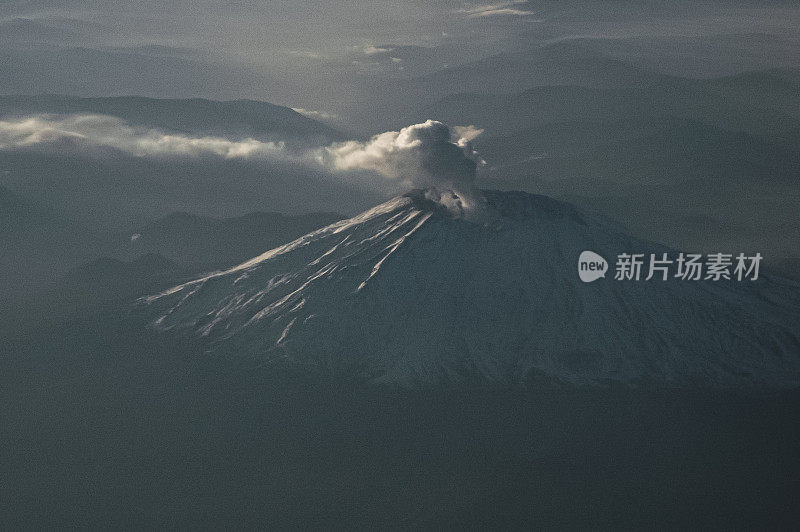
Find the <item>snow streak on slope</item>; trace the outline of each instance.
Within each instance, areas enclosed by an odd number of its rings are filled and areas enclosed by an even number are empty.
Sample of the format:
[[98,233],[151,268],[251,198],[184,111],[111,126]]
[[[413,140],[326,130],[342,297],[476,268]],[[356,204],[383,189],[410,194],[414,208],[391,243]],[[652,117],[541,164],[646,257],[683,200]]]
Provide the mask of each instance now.
[[472,374],[503,382],[536,376],[578,384],[608,381],[687,384],[792,386],[800,382],[800,287],[785,280],[765,278],[755,282],[615,281],[610,275],[591,284],[582,284],[577,275],[577,256],[584,250],[594,250],[612,261],[620,252],[661,253],[668,249],[632,238],[566,204],[544,197],[521,193],[485,192],[489,218],[480,223],[452,217],[451,212],[417,192],[391,200],[354,218],[331,225],[226,271],[212,274],[145,299],[157,329],[181,328],[206,338],[210,351],[327,366],[360,367],[379,380],[398,382],[430,382]]

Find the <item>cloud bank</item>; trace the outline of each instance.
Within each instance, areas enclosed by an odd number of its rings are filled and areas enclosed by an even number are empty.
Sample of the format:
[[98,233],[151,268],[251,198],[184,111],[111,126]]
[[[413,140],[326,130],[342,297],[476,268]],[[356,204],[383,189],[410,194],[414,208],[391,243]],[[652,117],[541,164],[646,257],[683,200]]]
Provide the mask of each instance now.
[[305,165],[320,169],[336,178],[343,179],[358,175],[370,185],[389,192],[412,188],[429,189],[429,197],[457,211],[471,210],[480,201],[473,187],[477,166],[481,161],[471,142],[483,131],[472,126],[450,127],[441,122],[431,120],[374,136],[367,141],[348,141],[310,149],[293,147],[284,142],[267,142],[251,138],[236,140],[212,136],[191,136],[132,126],[117,117],[93,114],[75,115],[42,115],[0,120],[0,150],[31,149],[71,149],[81,156],[101,153],[105,150],[116,150],[135,157],[213,157]]
[[325,161],[337,170],[373,170],[390,179],[405,181],[414,186],[422,186],[444,181],[458,183],[471,184],[475,176],[476,160],[471,151],[470,139],[458,137],[454,139],[450,128],[441,122],[429,120],[424,123],[409,126],[398,131],[385,132],[374,136],[367,142],[351,141],[333,144],[325,149]]
[[475,211],[480,203],[480,197],[473,187],[477,165],[481,162],[471,143],[482,131],[471,126],[451,129],[442,122],[429,120],[424,123],[412,125],[397,131],[387,132],[374,136],[367,142],[351,141],[334,144],[324,149],[323,158],[326,165],[338,171],[361,170],[371,170],[408,188],[423,188],[429,190],[429,198],[446,206],[449,210],[463,214]]
[[292,160],[283,142],[263,142],[251,138],[235,141],[213,136],[197,137],[166,133],[158,130],[131,126],[119,118],[106,115],[87,114],[83,115],[37,115],[16,119],[0,121],[0,146],[2,150],[60,145],[86,149],[107,148],[121,151],[137,157],[170,156],[194,156],[211,155],[226,158],[262,158]]

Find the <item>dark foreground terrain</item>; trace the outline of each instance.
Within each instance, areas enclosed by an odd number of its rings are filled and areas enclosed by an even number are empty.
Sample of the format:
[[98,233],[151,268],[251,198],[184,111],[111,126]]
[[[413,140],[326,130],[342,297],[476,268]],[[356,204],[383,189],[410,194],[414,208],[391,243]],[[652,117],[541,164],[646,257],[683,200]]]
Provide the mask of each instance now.
[[635,527],[790,528],[800,519],[796,494],[800,485],[800,392],[727,392],[692,390],[567,389],[540,382],[500,389],[468,382],[418,390],[376,389],[359,380],[357,367],[344,370],[270,369],[250,363],[211,359],[177,338],[156,338],[120,323],[125,311],[106,309],[97,316],[44,321],[33,334],[13,323],[32,323],[32,317],[14,313],[3,315],[1,410],[0,521],[2,528],[34,527],[145,528],[293,527],[408,528]]

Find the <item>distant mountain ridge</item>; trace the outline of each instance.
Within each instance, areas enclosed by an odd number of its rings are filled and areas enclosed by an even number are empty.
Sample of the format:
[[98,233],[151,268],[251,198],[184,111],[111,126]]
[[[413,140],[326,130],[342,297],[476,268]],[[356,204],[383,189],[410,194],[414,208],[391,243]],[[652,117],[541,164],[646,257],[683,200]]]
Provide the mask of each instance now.
[[0,299],[0,306],[8,302],[8,295],[16,297],[30,292],[40,284],[41,280],[64,268],[77,263],[83,258],[87,247],[96,249],[101,244],[96,235],[85,227],[62,216],[53,210],[20,197],[0,185],[0,291],[3,295]]
[[536,46],[525,50],[499,53],[485,58],[448,68],[414,79],[412,85],[421,87],[436,86],[459,87],[460,92],[472,92],[501,94],[514,92],[536,86],[575,85],[597,88],[615,88],[663,84],[672,77],[597,52],[578,42],[559,42],[541,46]]
[[47,208],[25,200],[9,190],[0,186],[0,288],[0,293],[18,295],[35,292],[49,284],[65,283],[95,291],[102,285],[112,296],[119,297],[121,291],[133,298],[140,296],[149,289],[155,288],[151,281],[165,278],[175,282],[180,278],[166,275],[156,276],[158,272],[186,276],[235,264],[267,248],[274,247],[342,219],[344,215],[323,212],[294,215],[266,212],[255,212],[232,218],[216,218],[185,213],[174,213],[152,222],[133,232],[104,231],[98,227],[92,230]]
[[232,218],[216,218],[179,212],[159,219],[141,228],[122,244],[114,247],[114,254],[127,260],[146,254],[157,254],[191,269],[215,268],[226,267],[248,258],[264,249],[278,246],[319,228],[341,220],[345,216],[334,213],[312,213],[297,215],[288,215],[270,212],[255,212]]
[[659,84],[636,84],[620,87],[589,86],[580,84],[539,84],[519,90],[493,94],[475,91],[455,92],[423,108],[421,112],[455,124],[468,122],[486,129],[489,135],[505,134],[527,127],[540,126],[546,123],[574,120],[612,120],[659,117],[691,119],[734,130],[738,129],[773,135],[786,134],[796,128],[800,115],[800,76],[797,70],[783,69],[754,72],[714,79],[694,79],[664,76]]

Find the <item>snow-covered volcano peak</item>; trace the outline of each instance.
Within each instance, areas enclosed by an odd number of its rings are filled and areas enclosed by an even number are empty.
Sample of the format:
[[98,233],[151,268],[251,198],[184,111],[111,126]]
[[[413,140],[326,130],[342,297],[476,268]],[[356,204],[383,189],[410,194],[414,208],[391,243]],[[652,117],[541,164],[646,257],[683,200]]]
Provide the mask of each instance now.
[[610,259],[621,253],[662,253],[667,249],[629,236],[570,205],[542,196],[513,192],[484,191],[480,197],[489,221],[479,223],[456,214],[426,189],[394,198],[349,220],[340,221],[225,271],[213,273],[143,300],[158,329],[181,329],[206,339],[209,350],[227,355],[363,368],[377,380],[430,382],[471,373],[493,380],[519,380],[535,375],[562,382],[593,383],[602,381],[724,384],[795,385],[800,381],[800,289],[788,281],[763,277],[757,282],[615,281],[612,274],[589,285],[578,279],[577,260],[585,249]]
[[468,220],[475,222],[486,221],[488,212],[486,200],[481,191],[469,187],[453,186],[438,186],[421,189],[416,189],[404,195],[411,199],[414,207],[420,210],[430,212],[435,215]]
[[403,196],[410,199],[414,208],[432,213],[436,216],[460,219],[478,223],[497,222],[503,219],[520,220],[528,219],[561,218],[584,224],[586,216],[571,204],[561,202],[545,196],[513,191],[484,190],[440,187],[429,187],[408,192]]

